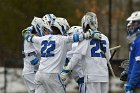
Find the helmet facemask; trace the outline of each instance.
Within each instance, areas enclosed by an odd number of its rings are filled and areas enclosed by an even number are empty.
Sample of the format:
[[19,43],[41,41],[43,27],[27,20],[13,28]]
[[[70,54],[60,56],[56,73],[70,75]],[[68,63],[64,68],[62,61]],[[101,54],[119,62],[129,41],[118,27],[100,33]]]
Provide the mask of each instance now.
[[130,44],[131,43],[132,43],[140,33],[140,21],[130,21],[127,25],[127,34],[128,34],[127,38]]
[[127,25],[127,31],[129,36],[133,35],[133,34],[137,33],[137,31],[140,27],[140,21],[130,21]]
[[140,33],[140,11],[135,11],[137,12],[133,12],[130,17],[127,18],[127,20],[129,23],[127,25],[127,34],[128,34],[127,38],[129,41],[129,43],[132,43]]

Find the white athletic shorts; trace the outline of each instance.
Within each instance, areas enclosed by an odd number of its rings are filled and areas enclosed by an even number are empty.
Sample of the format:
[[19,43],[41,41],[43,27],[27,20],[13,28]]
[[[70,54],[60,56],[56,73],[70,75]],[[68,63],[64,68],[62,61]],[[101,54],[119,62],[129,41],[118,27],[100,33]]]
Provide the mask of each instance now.
[[28,93],[35,93],[35,91],[36,85],[34,81],[35,75],[35,73],[29,73],[31,74],[26,74],[22,75],[23,79],[28,91]]
[[[37,71],[35,78],[35,81],[37,85],[38,87],[38,85],[43,86],[46,92],[45,93],[66,93],[65,86],[63,82],[60,78],[60,77],[58,73],[44,73],[40,71]],[[34,92],[37,93],[44,93],[42,91],[38,92]]]

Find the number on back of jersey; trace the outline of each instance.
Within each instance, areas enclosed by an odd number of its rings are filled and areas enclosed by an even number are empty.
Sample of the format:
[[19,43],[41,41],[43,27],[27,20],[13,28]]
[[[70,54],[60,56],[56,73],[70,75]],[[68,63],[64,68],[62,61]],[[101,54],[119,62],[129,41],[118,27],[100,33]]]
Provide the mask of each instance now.
[[41,57],[54,57],[55,54],[53,52],[55,49],[55,41],[50,41],[44,40],[43,42],[42,40],[41,47]]

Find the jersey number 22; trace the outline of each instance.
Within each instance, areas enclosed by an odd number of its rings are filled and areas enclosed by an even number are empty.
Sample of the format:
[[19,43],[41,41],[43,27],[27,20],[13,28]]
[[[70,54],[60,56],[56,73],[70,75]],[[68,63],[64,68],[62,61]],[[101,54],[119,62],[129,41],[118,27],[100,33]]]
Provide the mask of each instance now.
[[54,53],[52,53],[55,49],[55,41],[50,41],[44,40],[43,42],[42,40],[41,47],[41,57],[53,57],[54,55]]

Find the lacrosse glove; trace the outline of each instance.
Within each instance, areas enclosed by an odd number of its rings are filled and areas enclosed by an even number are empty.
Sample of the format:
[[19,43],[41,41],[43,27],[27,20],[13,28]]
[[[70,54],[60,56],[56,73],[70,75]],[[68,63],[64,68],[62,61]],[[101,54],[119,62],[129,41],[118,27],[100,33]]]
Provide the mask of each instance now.
[[84,34],[85,39],[90,39],[90,38],[94,39],[101,40],[101,32],[97,31],[98,30],[94,31],[90,29]]
[[60,78],[64,81],[68,78],[68,74],[72,71],[65,66],[64,68],[63,66],[63,69],[61,73],[60,74]]
[[26,29],[22,30],[22,35],[25,39],[26,35],[26,34],[30,34],[32,32],[33,28],[33,26],[29,26],[31,27],[27,27]]
[[127,69],[125,69],[120,75],[120,80],[123,81],[127,81],[128,73]]

